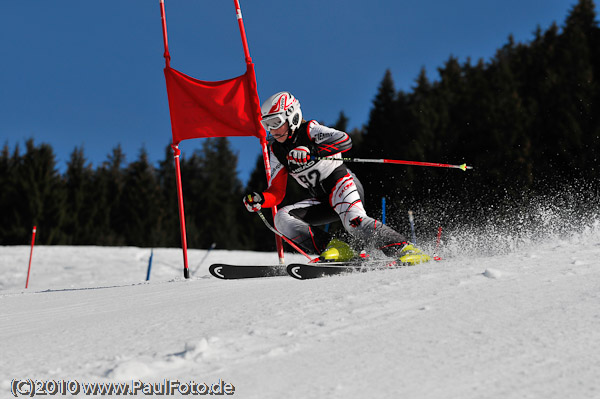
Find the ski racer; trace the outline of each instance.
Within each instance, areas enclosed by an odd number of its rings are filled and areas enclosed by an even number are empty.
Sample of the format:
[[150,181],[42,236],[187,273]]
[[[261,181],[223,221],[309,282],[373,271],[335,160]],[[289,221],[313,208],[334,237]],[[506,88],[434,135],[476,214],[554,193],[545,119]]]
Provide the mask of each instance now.
[[343,226],[362,246],[379,249],[386,255],[406,264],[415,264],[430,261],[430,257],[410,243],[404,236],[377,220],[367,215],[363,205],[364,193],[360,182],[341,160],[341,154],[352,147],[351,139],[347,133],[322,125],[313,120],[307,122],[303,119],[299,101],[290,92],[279,92],[268,98],[261,107],[261,123],[274,139],[270,146],[271,177],[266,191],[250,193],[244,196],[243,201],[248,211],[253,212],[278,205],[285,197],[288,174],[310,193],[311,198],[281,208],[276,214],[274,221],[276,229],[308,253],[320,254],[320,261],[347,262],[358,256],[349,244],[316,227],[340,220]]

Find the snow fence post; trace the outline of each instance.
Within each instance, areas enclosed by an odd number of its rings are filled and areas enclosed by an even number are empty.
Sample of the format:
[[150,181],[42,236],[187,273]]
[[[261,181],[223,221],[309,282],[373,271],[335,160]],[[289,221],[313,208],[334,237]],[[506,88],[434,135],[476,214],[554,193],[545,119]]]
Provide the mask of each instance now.
[[27,290],[29,281],[30,276],[30,272],[32,259],[33,250],[35,241],[36,230],[36,226],[34,226],[33,229],[32,233],[32,237],[30,253],[28,270],[27,274],[26,285],[25,287]]

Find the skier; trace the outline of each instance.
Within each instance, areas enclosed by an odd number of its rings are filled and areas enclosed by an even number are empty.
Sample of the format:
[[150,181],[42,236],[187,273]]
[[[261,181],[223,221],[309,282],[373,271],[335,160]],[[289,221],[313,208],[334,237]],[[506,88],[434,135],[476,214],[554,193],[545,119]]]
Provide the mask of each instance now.
[[[334,261],[345,262],[357,257],[356,252],[345,242],[316,227],[340,220],[344,228],[363,246],[380,249],[384,254],[406,264],[428,262],[431,258],[413,245],[403,235],[366,214],[363,204],[364,194],[362,185],[341,159],[341,154],[352,147],[351,139],[347,133],[321,125],[313,120],[307,122],[303,119],[299,101],[290,92],[279,92],[268,98],[261,107],[262,118],[261,123],[274,139],[270,146],[271,177],[266,191],[249,193],[242,199],[248,211],[253,212],[278,205],[285,197],[288,173],[304,188],[309,191],[311,198],[281,208],[276,214],[274,221],[276,229],[308,253],[320,254],[320,261]],[[321,157],[340,160],[320,160]]]

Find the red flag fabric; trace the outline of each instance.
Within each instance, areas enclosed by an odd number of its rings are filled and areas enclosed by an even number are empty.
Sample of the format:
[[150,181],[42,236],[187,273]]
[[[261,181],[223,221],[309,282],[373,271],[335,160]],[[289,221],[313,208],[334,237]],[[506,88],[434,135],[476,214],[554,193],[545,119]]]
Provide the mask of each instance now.
[[253,64],[248,64],[246,74],[232,79],[214,82],[197,80],[169,67],[165,68],[165,73],[172,128],[173,143],[178,144],[183,140],[195,138],[210,137],[243,136],[255,136],[262,139],[266,138],[266,133],[259,121],[260,111],[260,106],[257,94]]

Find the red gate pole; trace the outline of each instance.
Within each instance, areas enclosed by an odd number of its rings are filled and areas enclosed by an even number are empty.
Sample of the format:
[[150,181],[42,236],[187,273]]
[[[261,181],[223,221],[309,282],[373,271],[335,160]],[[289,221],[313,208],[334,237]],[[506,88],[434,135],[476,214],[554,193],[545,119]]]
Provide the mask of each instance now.
[[166,18],[164,2],[164,0],[160,0],[161,19],[162,23],[162,28],[164,48],[165,49],[164,53],[164,57],[166,62],[166,67],[169,68],[170,66],[170,59],[171,59],[168,48],[168,40],[167,33]]
[[27,290],[29,281],[31,267],[33,250],[34,248],[35,239],[36,231],[36,226],[34,226],[33,229],[32,235],[31,248],[30,253],[28,270],[27,274],[26,285],[25,287]]
[[[261,141],[263,159],[265,167],[265,171],[268,182],[271,178],[270,163],[269,156],[269,152],[266,140],[263,138]],[[283,247],[283,242],[281,237],[275,234],[276,246],[280,265],[285,263]],[[273,205],[272,210],[273,219],[277,212],[277,207]]]
[[[256,79],[253,65],[248,46],[239,0],[234,0],[234,4],[236,9],[236,13],[242,42],[248,71],[250,75],[251,82],[254,86],[254,93],[256,96],[258,110],[260,110],[260,104],[258,104],[258,93],[256,87]],[[271,177],[269,154],[267,143],[265,138],[266,134],[260,123],[258,123],[260,114],[256,115],[257,129],[264,132],[260,139],[265,170],[267,181],[270,181]],[[281,237],[275,235],[277,249],[280,265],[285,263],[284,257],[283,244]],[[278,209],[275,205],[272,209],[272,214],[274,218]]]
[[184,267],[184,276],[187,280],[190,276],[189,271],[188,262],[187,243],[185,221],[185,217],[183,200],[182,187],[180,167],[180,149],[178,148],[178,144],[172,144],[172,148],[174,152],[175,168],[176,173],[177,189],[178,201],[179,213],[181,236],[181,240],[183,253]]
[[[176,177],[180,225],[181,235],[181,240],[184,264],[184,276],[187,280],[190,276],[189,272],[188,261],[187,244],[183,198],[180,165],[180,154],[179,143],[173,143],[171,146],[174,152],[174,157]],[[168,46],[168,42],[165,11],[164,0],[160,0],[160,7],[161,15],[164,50],[164,55],[166,66],[166,68],[170,68],[170,56]]]

